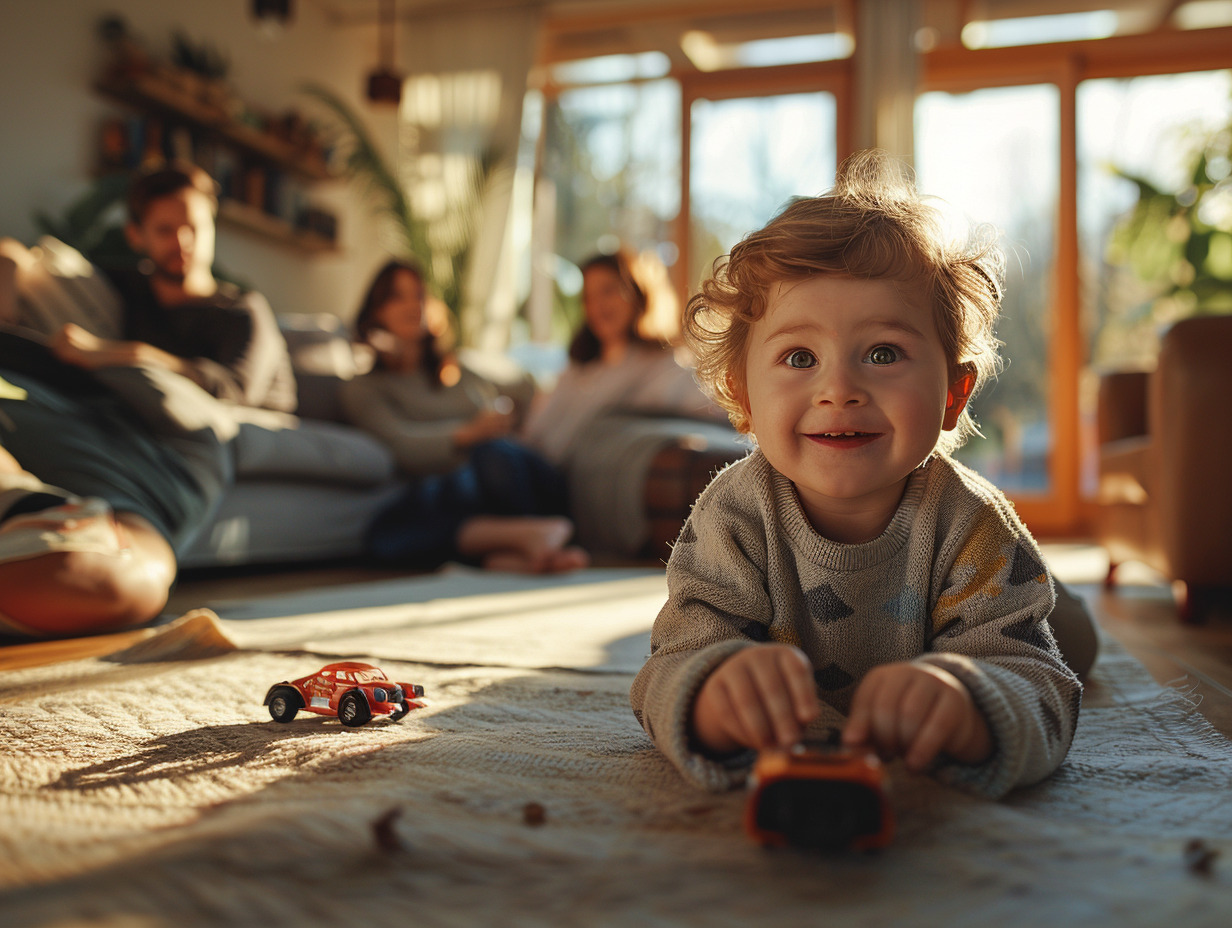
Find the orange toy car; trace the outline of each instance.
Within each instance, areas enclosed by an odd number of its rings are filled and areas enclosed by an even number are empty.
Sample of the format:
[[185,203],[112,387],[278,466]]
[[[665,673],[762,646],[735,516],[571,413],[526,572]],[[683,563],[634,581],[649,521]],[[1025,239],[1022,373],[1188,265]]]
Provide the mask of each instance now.
[[823,850],[864,850],[885,847],[893,836],[893,815],[885,790],[883,765],[875,754],[823,743],[805,743],[788,750],[777,749],[760,752],[749,781],[750,792],[745,813],[746,832],[757,842],[770,846],[788,845]]
[[267,692],[264,702],[274,720],[281,723],[291,722],[300,710],[322,715],[336,716],[343,725],[350,727],[362,726],[375,715],[389,715],[391,721],[398,721],[414,708],[423,708],[423,703],[415,701],[424,696],[424,688],[420,685],[393,682],[378,667],[358,662],[340,662],[327,665],[312,675],[276,684]]

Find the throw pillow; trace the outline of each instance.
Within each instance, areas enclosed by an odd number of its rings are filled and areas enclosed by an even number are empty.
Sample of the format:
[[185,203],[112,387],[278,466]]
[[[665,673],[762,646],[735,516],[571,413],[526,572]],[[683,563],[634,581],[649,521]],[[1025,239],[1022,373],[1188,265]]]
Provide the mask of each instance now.
[[114,339],[121,337],[121,299],[106,277],[77,250],[54,237],[44,236],[35,248],[27,250],[12,239],[5,239],[3,253],[14,260],[17,301],[15,322],[49,336],[56,332],[66,323],[76,323],[101,338]]

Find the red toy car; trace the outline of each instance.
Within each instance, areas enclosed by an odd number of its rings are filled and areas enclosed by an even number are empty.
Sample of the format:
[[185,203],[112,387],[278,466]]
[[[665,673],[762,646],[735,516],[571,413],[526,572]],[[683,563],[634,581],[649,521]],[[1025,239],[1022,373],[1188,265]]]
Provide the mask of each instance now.
[[416,701],[425,694],[422,685],[392,682],[381,669],[365,663],[353,662],[340,662],[327,665],[312,675],[276,684],[267,692],[264,702],[274,720],[281,723],[291,722],[299,710],[325,715],[336,715],[342,724],[349,727],[363,726],[375,715],[389,715],[391,721],[398,721],[412,709],[423,707],[423,703]]

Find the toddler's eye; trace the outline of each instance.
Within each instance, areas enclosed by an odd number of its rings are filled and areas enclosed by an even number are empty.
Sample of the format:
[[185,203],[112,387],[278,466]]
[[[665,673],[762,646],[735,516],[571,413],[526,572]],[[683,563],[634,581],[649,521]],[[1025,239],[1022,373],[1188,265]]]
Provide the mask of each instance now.
[[796,349],[789,353],[785,359],[786,366],[796,369],[805,369],[813,367],[816,363],[816,359],[812,352],[802,349]]
[[889,346],[882,345],[874,348],[868,355],[868,361],[873,364],[878,365],[884,365],[891,364],[899,359],[899,354],[895,349]]

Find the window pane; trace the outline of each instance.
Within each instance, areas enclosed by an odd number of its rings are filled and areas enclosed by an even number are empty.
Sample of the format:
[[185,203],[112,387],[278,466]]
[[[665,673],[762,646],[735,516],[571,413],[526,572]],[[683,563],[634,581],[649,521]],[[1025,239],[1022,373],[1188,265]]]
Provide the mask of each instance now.
[[[1084,327],[1088,340],[1090,365],[1084,373],[1081,412],[1088,450],[1093,453],[1099,369],[1149,366],[1157,355],[1159,326],[1195,311],[1232,311],[1232,179],[1232,71],[1222,71],[1087,81],[1080,85],[1077,98],[1080,254]],[[1137,177],[1161,194],[1152,198],[1153,212],[1138,234],[1127,238],[1124,224],[1139,200]],[[1084,457],[1083,490],[1092,496],[1097,480],[1095,454]],[[1170,219],[1189,199],[1191,221]]]
[[546,227],[539,230],[541,244],[536,246],[536,271],[554,280],[551,313],[553,340],[564,344],[581,320],[579,264],[597,252],[614,252],[620,245],[635,253],[657,257],[661,265],[674,265],[677,255],[672,225],[680,209],[680,88],[675,80],[658,81],[579,88],[564,92],[547,106],[541,188],[536,192],[537,210],[546,195],[549,203]]
[[688,281],[694,286],[709,273],[714,260],[725,253],[747,233],[764,225],[793,195],[817,195],[833,185],[836,166],[836,108],[834,95],[824,92],[711,101],[695,100],[691,114],[690,241],[691,256]]
[[549,110],[543,175],[555,184],[557,254],[576,264],[597,250],[609,250],[614,238],[634,251],[651,250],[672,239],[670,225],[680,207],[679,130],[679,86],[672,80],[577,89],[562,93]]
[[[1133,177],[1142,179],[1167,197],[1183,197],[1193,186],[1200,155],[1209,148],[1216,157],[1222,147],[1222,166],[1217,156],[1202,174],[1213,172],[1220,176],[1206,179],[1209,187],[1228,176],[1227,156],[1232,147],[1226,135],[1221,146],[1216,133],[1232,131],[1232,71],[1086,81],[1080,86],[1077,100],[1080,178],[1079,210],[1085,319],[1092,363],[1095,367],[1150,363],[1156,354],[1158,325],[1194,309],[1184,288],[1172,298],[1157,299],[1168,291],[1182,269],[1173,262],[1183,257],[1187,237],[1179,227],[1168,233],[1165,213],[1157,224],[1158,248],[1152,248],[1150,234],[1138,237],[1129,254],[1119,257],[1113,249],[1114,231],[1138,201],[1138,186]],[[1148,252],[1159,254],[1161,277],[1149,280],[1153,263]],[[1216,201],[1219,191],[1212,189],[1201,201]],[[1229,199],[1232,191],[1224,182]]]
[[1049,419],[1049,334],[1059,169],[1058,90],[1051,84],[981,90],[966,94],[927,93],[919,97],[915,110],[917,174],[922,191],[946,201],[941,205],[961,223],[963,219],[996,225],[1007,253],[1007,281],[998,333],[1006,366],[996,382],[985,385],[973,403],[973,411],[984,438],[973,437],[956,456],[1008,491],[1045,491],[1049,489],[1049,460],[1054,439]]

